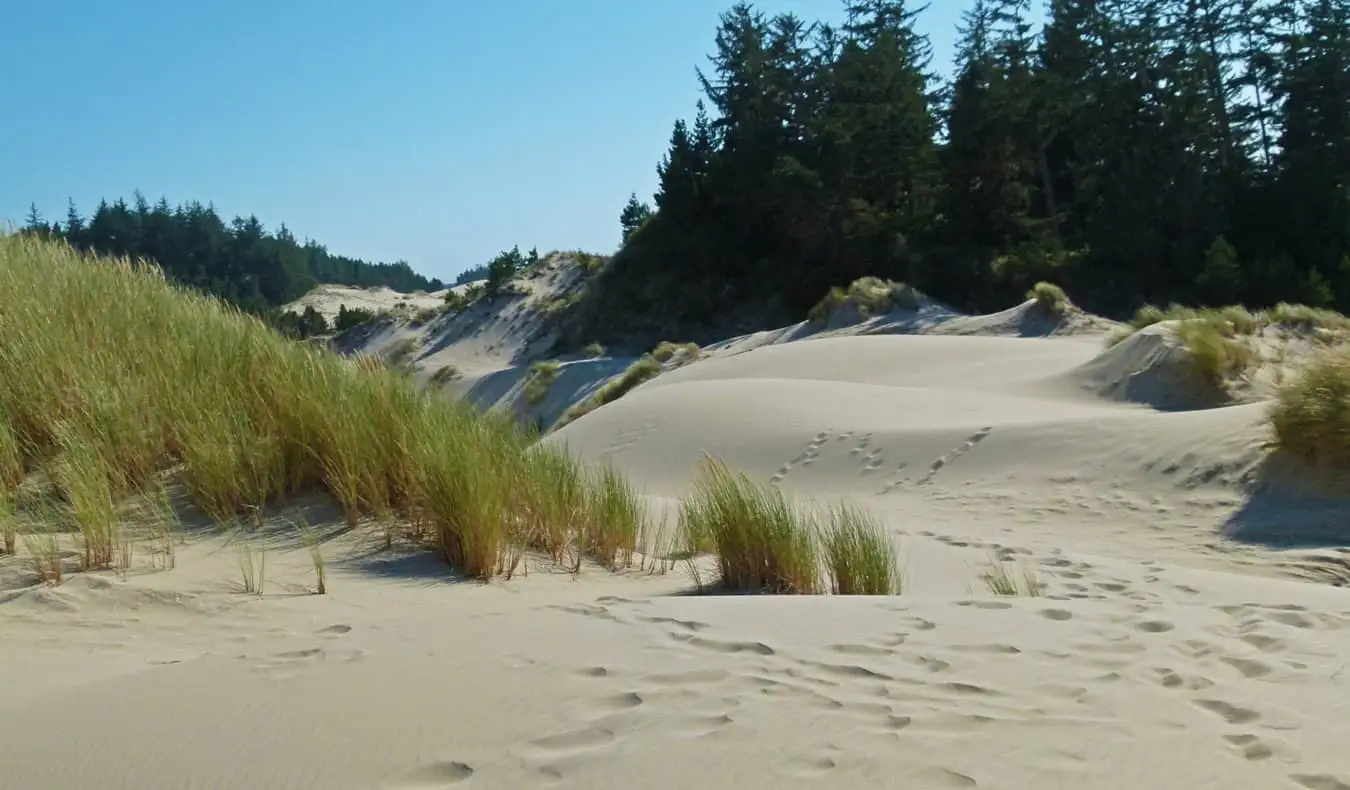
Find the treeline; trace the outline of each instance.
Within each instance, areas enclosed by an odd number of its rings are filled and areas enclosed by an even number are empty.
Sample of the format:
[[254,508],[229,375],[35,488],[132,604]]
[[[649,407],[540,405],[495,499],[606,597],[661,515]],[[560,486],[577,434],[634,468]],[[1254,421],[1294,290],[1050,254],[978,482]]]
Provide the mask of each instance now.
[[913,26],[920,9],[901,0],[848,0],[842,25],[811,24],[790,14],[768,16],[743,3],[722,15],[696,116],[675,123],[652,207],[633,199],[622,213],[625,243],[603,278],[590,314],[592,325],[617,310],[698,327],[730,307],[756,302],[798,318],[831,287],[868,274],[901,279],[965,310],[1004,308],[1039,280],[1057,282],[1088,308],[1119,315],[1145,302],[1266,305],[1283,300],[1350,310],[1350,0],[1050,0],[1041,29],[1030,24],[1031,0],[980,0],[964,15],[955,78],[940,83],[931,74],[929,42]]
[[33,207],[22,232],[63,239],[80,250],[155,260],[172,279],[228,300],[246,310],[262,313],[298,298],[319,283],[364,287],[387,286],[398,291],[439,290],[444,284],[415,273],[406,262],[374,263],[334,254],[313,240],[300,241],[283,225],[269,232],[256,217],[236,217],[227,224],[212,206],[190,201],[172,208],[164,198],[152,205],[138,192],[129,206],[123,199],[101,202],[90,219],[82,217],[72,202],[64,222],[49,222]]

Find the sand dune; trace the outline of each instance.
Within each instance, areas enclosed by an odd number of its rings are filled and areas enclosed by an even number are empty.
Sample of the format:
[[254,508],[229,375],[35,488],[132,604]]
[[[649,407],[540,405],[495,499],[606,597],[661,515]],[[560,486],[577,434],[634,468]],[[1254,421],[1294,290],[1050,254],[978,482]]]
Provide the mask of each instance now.
[[[312,573],[303,549],[275,536],[264,596],[241,595],[234,551],[218,536],[188,541],[174,570],[74,576],[56,588],[22,586],[17,569],[4,569],[0,653],[0,784],[6,787],[709,788],[841,787],[1342,790],[1349,788],[1350,590],[1324,583],[1350,581],[1350,550],[1321,540],[1315,526],[1344,512],[1294,495],[1266,477],[1264,403],[1166,412],[1115,394],[1101,383],[1137,374],[1132,362],[1103,372],[1101,333],[1079,330],[1025,337],[1023,312],[901,334],[893,317],[821,333],[798,326],[731,340],[548,436],[590,459],[612,458],[663,508],[685,491],[693,462],[710,452],[809,503],[851,497],[884,516],[906,560],[905,594],[891,598],[696,596],[686,571],[565,574],[536,561],[527,576],[485,586],[454,583],[432,557],[379,550],[346,533],[325,544],[332,568],[327,596],[307,595]],[[509,402],[543,334],[522,324],[549,280],[537,290],[485,312],[426,327],[417,359],[424,376],[442,364],[462,364],[485,403]],[[993,558],[1013,560],[1045,586],[1040,597],[996,598],[978,580]],[[569,359],[550,410],[583,396],[627,361]]]

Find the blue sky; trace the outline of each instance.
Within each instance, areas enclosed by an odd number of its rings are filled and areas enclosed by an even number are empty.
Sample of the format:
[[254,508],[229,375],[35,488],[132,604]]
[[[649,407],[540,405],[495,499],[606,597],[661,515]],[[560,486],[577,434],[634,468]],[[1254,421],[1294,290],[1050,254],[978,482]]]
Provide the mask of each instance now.
[[[22,222],[31,201],[50,219],[63,218],[69,196],[87,217],[100,198],[129,197],[138,188],[151,199],[211,201],[226,216],[254,213],[270,228],[285,222],[297,236],[314,238],[336,252],[374,260],[404,259],[429,276],[447,278],[509,246],[612,252],[619,240],[617,217],[630,192],[649,198],[674,118],[691,116],[699,92],[694,70],[712,49],[717,17],[733,0],[298,0],[201,3],[178,0],[64,0],[57,12],[41,3],[10,3],[0,27],[0,74],[5,74],[5,122],[0,128],[0,221]],[[934,39],[935,65],[946,72],[963,0],[935,0],[920,25]],[[838,20],[838,0],[766,0],[756,5],[767,12],[792,11],[807,19]]]

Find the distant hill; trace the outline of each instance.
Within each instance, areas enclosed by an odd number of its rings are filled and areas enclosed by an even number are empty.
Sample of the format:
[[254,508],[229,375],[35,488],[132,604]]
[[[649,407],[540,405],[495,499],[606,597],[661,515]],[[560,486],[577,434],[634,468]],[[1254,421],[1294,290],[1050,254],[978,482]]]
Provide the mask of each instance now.
[[264,312],[296,300],[319,283],[367,287],[385,286],[399,292],[438,291],[445,285],[414,272],[406,262],[373,263],[332,253],[314,240],[299,241],[282,223],[274,232],[266,229],[256,216],[236,217],[227,224],[211,205],[193,201],[171,207],[164,198],[152,205],[138,192],[130,205],[120,198],[113,203],[101,202],[90,219],[82,218],[73,203],[69,208],[65,222],[49,222],[33,207],[23,231],[47,238],[61,238],[78,249],[109,255],[139,257],[156,261],[169,277],[227,300],[249,311]]

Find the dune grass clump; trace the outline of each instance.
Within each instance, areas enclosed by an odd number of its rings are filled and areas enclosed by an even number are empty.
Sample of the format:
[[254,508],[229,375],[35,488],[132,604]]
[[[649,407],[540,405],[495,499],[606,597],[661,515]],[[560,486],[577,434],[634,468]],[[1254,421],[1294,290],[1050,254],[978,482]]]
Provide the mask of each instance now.
[[443,386],[448,383],[461,377],[461,372],[458,367],[452,364],[446,364],[439,368],[429,379],[430,383],[437,386]]
[[917,290],[906,284],[868,276],[857,279],[847,288],[833,287],[808,313],[808,321],[813,324],[826,324],[835,311],[851,300],[856,304],[860,314],[865,318],[884,314],[895,309],[916,310],[920,305],[922,295]]
[[1324,354],[1309,364],[1299,376],[1290,380],[1279,389],[1269,417],[1277,447],[1291,456],[1316,468],[1333,472],[1350,471],[1350,352],[1334,351]]
[[895,547],[882,524],[873,516],[859,507],[845,503],[831,510],[828,527],[823,538],[823,553],[833,593],[840,595],[896,595],[902,592],[902,576]]
[[525,400],[531,405],[536,405],[540,403],[546,398],[550,388],[559,376],[561,365],[557,360],[537,361],[531,367],[525,379],[523,388]]
[[[11,235],[0,237],[0,349],[0,495],[8,494],[32,472],[45,473],[62,505],[62,517],[81,538],[86,567],[103,567],[117,559],[121,504],[157,488],[166,472],[194,506],[224,524],[305,493],[328,492],[342,508],[349,528],[376,521],[401,524],[410,536],[428,537],[455,570],[484,580],[515,566],[530,515],[518,493],[533,470],[526,459],[527,435],[508,417],[481,414],[470,405],[425,392],[378,360],[350,363],[328,349],[292,342],[260,321],[209,297],[169,283],[156,266],[84,255],[62,244]],[[31,536],[37,557],[51,557],[45,534]],[[61,573],[44,558],[44,578]]]
[[663,341],[651,352],[651,356],[663,364],[669,362],[678,355],[683,355],[684,361],[692,361],[698,359],[701,354],[701,349],[697,344],[692,342],[680,344],[669,341]]
[[1350,318],[1333,310],[1281,302],[1265,313],[1270,323],[1305,330],[1320,329],[1338,331],[1350,331]]
[[592,342],[584,347],[583,352],[590,358],[596,358],[603,357],[606,352],[606,348],[601,344],[597,342]]
[[641,501],[631,483],[611,465],[605,464],[592,472],[592,484],[589,488],[583,527],[579,535],[582,550],[601,565],[612,570],[617,570],[631,565],[643,530],[644,521]]
[[815,523],[805,512],[793,507],[781,490],[773,486],[757,485],[741,472],[733,471],[722,462],[708,457],[700,464],[695,477],[693,491],[681,503],[680,524],[689,545],[710,544],[717,557],[722,587],[732,591],[786,594],[817,594],[821,588],[819,556]]
[[1267,313],[1252,313],[1242,306],[1202,309],[1173,305],[1165,309],[1146,304],[1137,311],[1127,327],[1110,334],[1107,345],[1116,345],[1138,330],[1165,321],[1176,321],[1176,333],[1187,353],[1189,362],[1200,378],[1216,388],[1221,388],[1228,380],[1243,373],[1256,359],[1256,353],[1246,339],[1271,322]]
[[595,409],[618,399],[646,381],[659,375],[662,369],[660,362],[650,355],[645,355],[629,366],[621,375],[606,384],[588,398],[572,406],[563,414],[556,427],[561,427],[589,413]]
[[1226,380],[1243,372],[1254,360],[1255,354],[1252,348],[1235,335],[1232,323],[1222,319],[1207,316],[1177,323],[1178,336],[1186,350],[1191,366],[1206,382],[1220,388]]
[[1058,317],[1063,316],[1072,303],[1062,288],[1052,283],[1042,281],[1037,283],[1028,291],[1026,298],[1035,300],[1036,304],[1050,315]]

